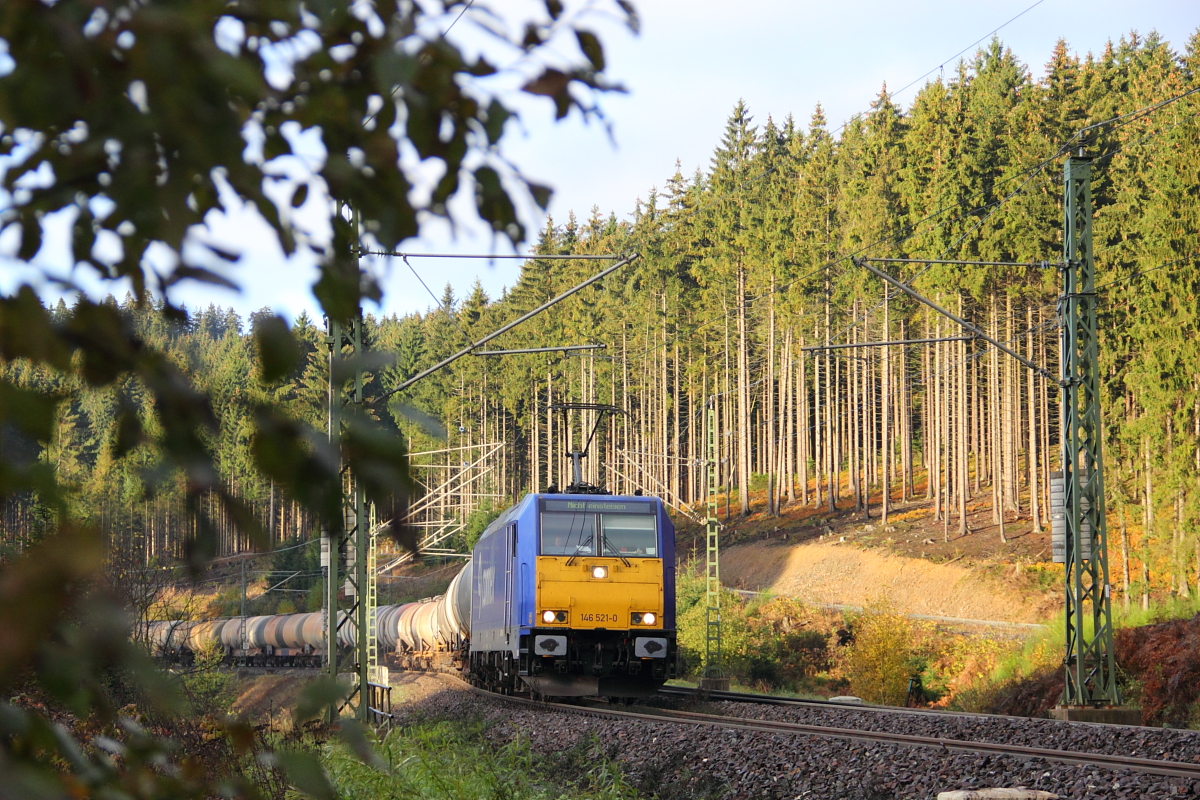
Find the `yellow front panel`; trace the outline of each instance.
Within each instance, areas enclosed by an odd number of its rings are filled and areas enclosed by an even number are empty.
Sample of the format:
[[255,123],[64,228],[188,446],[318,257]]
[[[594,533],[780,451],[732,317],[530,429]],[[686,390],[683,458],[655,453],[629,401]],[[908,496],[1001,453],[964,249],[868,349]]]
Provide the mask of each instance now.
[[[638,558],[629,560],[629,567],[618,558],[578,557],[568,567],[568,557],[540,556],[537,560],[537,625],[547,627],[628,629],[632,627],[661,628],[663,604],[663,563],[661,559]],[[547,626],[539,617],[544,610],[565,610],[569,614],[567,623],[556,623]],[[653,612],[657,618],[655,625],[631,626],[630,615],[634,612]],[[608,577],[601,579],[591,577],[595,566],[608,567]]]

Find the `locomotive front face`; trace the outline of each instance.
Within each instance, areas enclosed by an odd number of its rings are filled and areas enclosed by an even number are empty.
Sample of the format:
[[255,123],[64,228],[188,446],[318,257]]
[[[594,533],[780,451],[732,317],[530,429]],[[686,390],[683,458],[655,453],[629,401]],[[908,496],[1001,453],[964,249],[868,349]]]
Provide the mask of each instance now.
[[541,499],[539,516],[540,540],[535,598],[536,626],[573,629],[653,629],[662,627],[664,574],[656,505],[644,501]]
[[537,552],[531,628],[524,641],[521,678],[535,690],[549,696],[580,695],[641,696],[651,694],[673,673],[675,650],[673,623],[673,531],[658,502],[652,499],[543,497],[538,500]]
[[520,681],[544,696],[599,695],[630,697],[651,694],[674,674],[676,650],[674,610],[674,529],[661,504],[656,498],[583,495],[530,495],[491,525],[473,549],[469,671],[481,685],[515,689]]

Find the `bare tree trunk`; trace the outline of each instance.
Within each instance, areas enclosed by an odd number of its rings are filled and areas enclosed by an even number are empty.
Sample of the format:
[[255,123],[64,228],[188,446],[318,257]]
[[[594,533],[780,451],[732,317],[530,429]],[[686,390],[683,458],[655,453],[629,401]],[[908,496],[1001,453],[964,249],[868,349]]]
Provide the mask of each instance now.
[[848,381],[843,385],[842,366],[841,359],[833,359],[833,380],[829,390],[831,397],[830,408],[832,412],[831,428],[830,501],[831,511],[836,510],[836,506],[841,490],[841,469],[845,447],[846,422],[847,416],[843,408],[839,414],[839,404],[843,397],[848,397],[849,391]]
[[800,458],[798,432],[801,428],[799,398],[797,386],[797,379],[799,375],[799,370],[791,355],[791,347],[794,336],[794,330],[789,329],[788,337],[789,355],[785,365],[788,372],[788,379],[789,389],[786,403],[789,409],[788,418],[788,474],[787,479],[788,493],[787,497],[789,504],[795,503],[796,499],[795,488],[796,477],[799,471],[798,462]]
[[1144,609],[1149,607],[1150,574],[1149,569],[1149,554],[1154,524],[1152,481],[1150,466],[1150,443],[1148,437],[1144,439],[1143,458],[1144,486],[1143,521],[1143,598],[1142,604]]
[[[859,434],[861,426],[859,410],[864,404],[864,398],[859,397],[859,361],[852,355],[847,365],[847,378],[846,409],[849,427],[848,436],[847,462],[849,487],[854,496],[854,511],[861,511],[863,507],[861,495],[860,466],[861,443]],[[851,328],[851,344],[860,342],[857,324]],[[852,314],[857,319],[858,314],[858,301],[854,300]]]
[[985,406],[984,399],[985,392],[980,391],[980,386],[987,384],[981,375],[984,371],[979,359],[972,359],[969,368],[969,384],[974,390],[971,395],[970,407],[971,411],[971,419],[970,428],[972,436],[972,452],[974,456],[972,475],[972,493],[977,496],[981,490],[981,483],[984,479],[982,474],[984,461],[985,443],[983,415]]
[[[874,348],[865,348],[866,358],[861,362],[864,388],[863,416],[864,442],[864,489],[865,505],[869,507],[869,489],[877,484],[879,474],[878,463],[879,456],[877,418],[878,403],[877,354]],[[864,341],[871,341],[869,311],[863,327]]]
[[[892,457],[889,396],[890,388],[890,347],[884,347],[882,355],[881,432],[883,455],[881,461],[881,521],[885,526],[888,521],[890,498],[891,461]],[[884,307],[883,340],[888,341],[890,326],[890,308],[888,300],[887,289],[884,289]]]
[[780,364],[780,379],[782,384],[780,391],[780,405],[784,418],[782,461],[781,471],[786,489],[786,499],[789,504],[795,502],[795,461],[795,416],[796,408],[793,401],[794,391],[794,373],[791,356],[792,350],[793,330],[789,327],[786,332],[783,355]]
[[[993,522],[999,526],[1000,539],[1003,544],[1007,542],[1004,526],[1005,503],[1006,465],[1005,460],[1007,440],[1004,430],[1004,416],[1007,411],[1007,398],[1003,397],[1005,388],[1001,379],[1005,366],[1000,365],[1000,352],[994,348],[991,351],[992,373],[992,385],[989,394],[993,401],[991,417],[993,423],[992,432],[994,473],[993,474]],[[999,328],[994,294],[991,305],[992,322],[991,326],[993,335],[998,337]]]
[[[959,356],[958,373],[959,381],[958,404],[958,443],[959,447],[957,468],[958,480],[958,498],[959,536],[969,533],[966,519],[966,502],[968,491],[967,432],[965,423],[967,418],[967,375],[966,342],[959,342]],[[962,317],[962,298],[959,294],[959,316]]]
[[[941,494],[944,541],[949,541],[949,526],[952,512],[953,490],[951,479],[954,452],[953,443],[953,423],[952,358],[953,352],[950,343],[939,343],[938,347],[941,351],[941,374],[939,378],[939,425],[941,437],[939,452],[939,489]],[[945,335],[941,330],[942,326],[939,324],[939,338]]]
[[[876,422],[875,375],[875,364],[872,352],[873,348],[863,348],[861,360],[857,361],[860,380],[859,396],[856,405],[860,410],[859,423],[861,452],[860,463],[862,475],[861,482],[865,507],[869,512],[869,502],[870,490],[875,484],[876,477],[875,467],[876,455],[875,426]],[[870,330],[869,311],[863,327],[860,342],[871,342],[872,335]]]
[[[732,492],[735,481],[733,476],[735,467],[734,456],[735,445],[732,435],[735,429],[730,416],[733,404],[721,401],[720,406],[722,413],[718,415],[721,425],[723,438],[718,440],[727,442],[725,461],[727,465],[724,471],[726,479],[722,482],[726,489],[726,500],[725,521],[729,521],[731,517],[731,508]],[[728,395],[733,387],[730,361],[729,320],[728,309],[726,305],[725,323],[724,370],[723,394]]]
[[808,464],[810,453],[809,445],[810,441],[810,416],[808,408],[807,370],[804,350],[805,340],[801,335],[799,362],[797,368],[797,383],[799,408],[798,429],[798,456],[799,476],[801,491],[801,504],[807,508],[809,502],[808,477]]
[[[1050,517],[1051,511],[1049,502],[1050,492],[1049,486],[1052,456],[1050,445],[1050,431],[1052,420],[1049,410],[1049,386],[1044,385],[1044,389],[1040,396],[1041,405],[1042,433],[1042,450],[1043,454],[1040,486],[1041,496],[1045,501],[1042,506],[1043,511],[1042,524],[1043,528],[1050,526]],[[1047,365],[1047,349],[1044,337],[1039,337],[1040,347],[1040,358],[1038,363]]]
[[[836,511],[837,491],[837,479],[834,474],[837,469],[837,457],[835,445],[835,423],[836,409],[835,402],[836,392],[835,377],[836,373],[834,359],[830,353],[826,350],[826,380],[825,384],[826,398],[825,406],[826,444],[825,450],[827,486],[826,499],[828,512],[832,514]],[[828,278],[827,279],[825,314],[825,341],[828,345],[830,338],[830,312]]]
[[1176,548],[1176,562],[1178,566],[1178,595],[1183,598],[1187,598],[1191,595],[1188,583],[1186,557],[1184,551],[1184,532],[1182,527],[1183,505],[1183,497],[1182,492],[1177,492],[1175,499],[1174,531],[1178,541]]
[[1126,522],[1125,506],[1122,501],[1119,511],[1119,527],[1120,545],[1122,557],[1122,579],[1123,607],[1127,612],[1130,602],[1130,574],[1129,549]]
[[1144,544],[1142,558],[1142,590],[1141,607],[1145,610],[1149,609],[1150,605],[1150,591],[1149,550],[1148,545]]
[[[1043,533],[1040,515],[1039,500],[1038,462],[1039,458],[1037,433],[1036,396],[1040,385],[1035,374],[1031,371],[1028,376],[1027,406],[1028,436],[1028,455],[1027,459],[1030,514],[1034,533]],[[1029,359],[1036,361],[1033,342],[1032,306],[1027,308],[1026,354]],[[1128,601],[1128,586],[1126,586],[1126,601]]]
[[673,387],[672,394],[673,398],[672,407],[673,414],[672,425],[672,438],[671,453],[673,457],[669,463],[671,488],[677,498],[682,498],[683,490],[682,491],[681,471],[683,463],[681,449],[680,410],[681,404],[679,356],[679,347],[677,342],[674,347],[674,354],[672,375]]
[[[901,448],[902,467],[901,494],[902,501],[910,501],[915,494],[913,475],[912,397],[912,392],[909,386],[908,367],[908,352],[902,347],[900,351],[898,378],[898,411],[900,418],[902,443]],[[907,340],[907,331],[906,320],[900,319],[900,340]]]
[[[931,475],[931,479],[936,481],[934,492],[935,520],[939,514],[943,524],[944,541],[948,543],[949,515],[948,484],[943,481],[948,471],[946,464],[949,454],[948,412],[949,408],[946,398],[947,379],[945,366],[947,361],[947,344],[938,341],[935,345],[935,373],[932,377],[935,389],[934,426],[936,437],[933,451],[936,473]],[[935,338],[941,338],[943,328],[941,319],[936,319]]]
[[[941,397],[942,365],[943,344],[939,342],[933,344],[932,370],[926,373],[926,402],[928,426],[925,435],[925,444],[927,467],[927,494],[933,501],[934,521],[941,519],[942,513],[941,472],[941,446],[944,421]],[[939,320],[932,332],[932,338],[940,338],[941,326]]]
[[[1003,437],[1006,492],[1002,495],[1005,510],[1014,511],[1019,519],[1020,509],[1017,476],[1017,441],[1019,401],[1017,397],[1019,393],[1015,363],[1011,358],[1005,358],[1003,377],[1004,381],[1003,400],[1004,413],[1003,418]],[[1013,338],[1012,295],[1006,295],[1004,341],[1011,342]]]
[[776,428],[775,452],[776,458],[772,468],[777,477],[773,495],[777,517],[783,505],[786,493],[786,486],[791,486],[792,476],[788,468],[789,436],[788,398],[790,393],[789,370],[787,360],[789,345],[788,337],[785,335],[780,354],[780,361],[778,367],[778,408],[780,419]]
[[[924,388],[922,406],[922,464],[926,473],[926,499],[933,500],[934,520],[938,519],[939,505],[935,497],[934,482],[934,451],[936,440],[936,418],[937,399],[936,382],[938,345],[934,344],[931,348],[922,348],[921,354],[922,362],[922,384]],[[930,330],[928,313],[925,317],[925,338],[931,338],[936,334]]]
[[[825,424],[825,418],[822,414],[821,389],[821,356],[814,356],[813,365],[813,387],[811,396],[813,409],[813,426],[814,504],[819,508],[823,502],[823,473],[826,456],[822,438],[822,434]],[[821,341],[819,329],[814,332],[815,340]]]
[[775,287],[774,272],[772,269],[768,309],[768,340],[765,364],[764,405],[765,417],[763,429],[765,458],[765,471],[767,475],[767,495],[768,515],[778,516],[776,497],[777,425],[775,418],[776,377],[775,368]]
[[1197,572],[1197,583],[1196,590],[1198,595],[1200,595],[1200,536],[1197,536],[1194,542],[1194,554],[1196,562]]
[[737,277],[738,395],[738,441],[739,489],[740,511],[743,516],[748,516],[750,512],[749,492],[750,488],[750,409],[748,363],[747,348],[745,274],[743,266],[739,263],[737,269]]

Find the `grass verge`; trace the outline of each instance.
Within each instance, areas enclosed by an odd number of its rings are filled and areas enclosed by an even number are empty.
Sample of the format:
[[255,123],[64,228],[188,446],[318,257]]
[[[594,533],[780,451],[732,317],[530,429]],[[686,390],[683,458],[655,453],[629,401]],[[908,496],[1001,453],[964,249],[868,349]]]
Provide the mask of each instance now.
[[576,797],[582,800],[637,800],[639,793],[627,782],[619,765],[594,737],[557,753],[545,755],[533,752],[525,741],[519,739],[499,747],[488,740],[483,722],[425,720],[394,730],[376,748],[380,760],[374,765],[364,764],[356,753],[342,743],[328,745],[322,760],[338,796],[345,798],[451,800],[502,798],[509,800],[556,800]]

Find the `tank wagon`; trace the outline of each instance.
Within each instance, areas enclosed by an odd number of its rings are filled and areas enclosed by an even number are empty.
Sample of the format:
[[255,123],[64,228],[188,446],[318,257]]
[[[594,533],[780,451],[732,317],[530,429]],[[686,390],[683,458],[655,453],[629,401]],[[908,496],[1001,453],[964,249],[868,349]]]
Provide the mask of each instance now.
[[[475,685],[503,692],[529,692],[537,696],[600,696],[629,698],[650,695],[677,672],[674,529],[661,501],[654,497],[587,494],[535,493],[503,512],[482,534],[467,565],[454,578],[444,596],[423,602],[378,607],[375,614],[379,646],[392,666],[409,669],[458,669]],[[231,664],[319,667],[324,657],[323,614],[309,613],[185,622],[150,622],[147,633],[154,651],[166,660],[187,662],[207,648],[217,648]],[[339,646],[351,650],[356,634],[351,620],[340,624]]]
[[[323,664],[324,648],[324,614],[320,612],[309,613],[225,618],[201,621],[161,621],[147,623],[146,638],[154,654],[170,663],[193,664],[198,654],[212,652],[220,655],[225,662],[238,665],[315,667]],[[347,650],[355,646],[353,623],[345,622],[339,627],[339,646]]]

